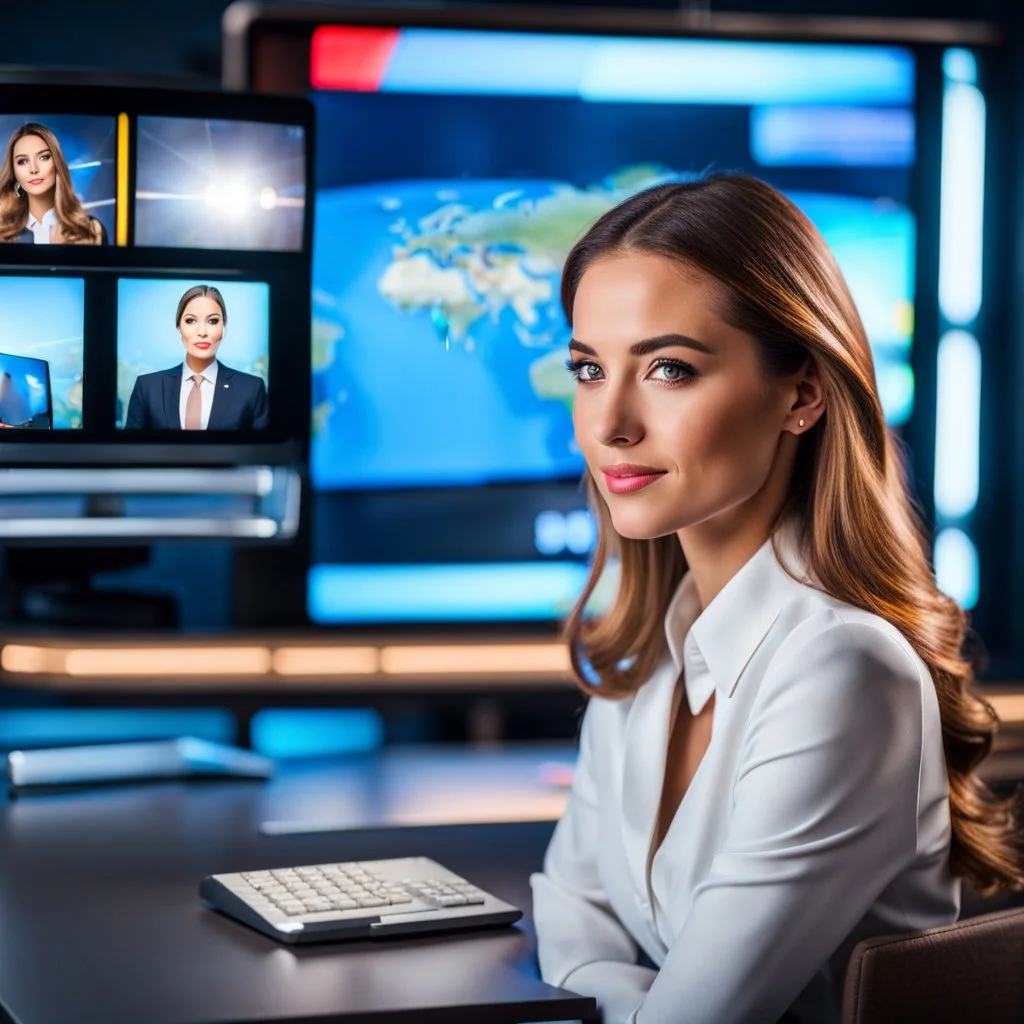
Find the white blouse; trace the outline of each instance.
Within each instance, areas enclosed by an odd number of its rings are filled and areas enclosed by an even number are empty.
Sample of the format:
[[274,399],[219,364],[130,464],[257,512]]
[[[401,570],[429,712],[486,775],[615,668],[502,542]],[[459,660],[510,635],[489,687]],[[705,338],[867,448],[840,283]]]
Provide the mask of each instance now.
[[[545,981],[597,999],[606,1024],[753,1024],[775,1021],[787,1011],[806,1024],[839,1021],[842,978],[852,947],[862,938],[950,923],[959,915],[960,884],[948,867],[951,832],[947,781],[937,698],[928,669],[899,631],[877,615],[849,606],[786,574],[769,539],[701,612],[692,579],[684,578],[665,618],[669,654],[650,680],[626,700],[592,699],[584,716],[575,782],[539,873],[531,877],[541,973]],[[711,742],[656,854],[649,856],[664,778],[673,693],[682,670],[689,707],[696,715],[715,692]],[[785,565],[805,575],[782,532],[776,536]],[[638,963],[640,949],[658,969]]]

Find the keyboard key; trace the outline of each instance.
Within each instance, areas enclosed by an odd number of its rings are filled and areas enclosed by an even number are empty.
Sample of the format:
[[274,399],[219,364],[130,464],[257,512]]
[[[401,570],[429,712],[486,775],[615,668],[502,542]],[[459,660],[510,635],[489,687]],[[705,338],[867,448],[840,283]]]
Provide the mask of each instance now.
[[467,905],[467,897],[456,895],[443,895],[433,899],[432,902],[441,907],[450,907]]

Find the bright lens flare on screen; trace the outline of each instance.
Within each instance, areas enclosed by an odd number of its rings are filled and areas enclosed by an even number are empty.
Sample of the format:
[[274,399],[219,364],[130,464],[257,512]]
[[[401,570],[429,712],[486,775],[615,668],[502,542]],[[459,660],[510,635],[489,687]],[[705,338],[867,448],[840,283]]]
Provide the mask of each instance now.
[[264,187],[259,194],[259,204],[261,208],[268,211],[275,209],[278,204],[278,196],[276,190],[270,187]]
[[207,206],[218,212],[227,219],[237,220],[246,214],[256,199],[255,191],[243,180],[239,179],[212,182],[205,188],[204,199]]

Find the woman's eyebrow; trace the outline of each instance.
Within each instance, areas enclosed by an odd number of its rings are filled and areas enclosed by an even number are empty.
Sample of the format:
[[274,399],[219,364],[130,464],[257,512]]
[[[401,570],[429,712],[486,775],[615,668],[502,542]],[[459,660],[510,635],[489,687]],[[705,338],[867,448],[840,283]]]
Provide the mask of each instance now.
[[[629,348],[629,354],[638,357],[648,355],[663,348],[674,347],[686,347],[709,354],[713,354],[713,349],[706,344],[696,339],[680,334],[668,334],[645,339],[635,343]],[[569,348],[585,355],[596,356],[597,351],[574,338],[569,341]]]

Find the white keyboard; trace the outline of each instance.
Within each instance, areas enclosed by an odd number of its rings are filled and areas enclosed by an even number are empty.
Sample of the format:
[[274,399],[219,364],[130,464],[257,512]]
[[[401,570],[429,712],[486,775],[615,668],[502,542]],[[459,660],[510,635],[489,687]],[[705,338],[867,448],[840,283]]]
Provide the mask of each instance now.
[[200,887],[200,894],[211,906],[283,942],[299,943],[386,936],[416,932],[445,931],[511,923],[522,917],[522,912],[427,858],[400,859],[331,863],[250,871],[206,877]]

